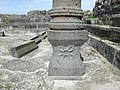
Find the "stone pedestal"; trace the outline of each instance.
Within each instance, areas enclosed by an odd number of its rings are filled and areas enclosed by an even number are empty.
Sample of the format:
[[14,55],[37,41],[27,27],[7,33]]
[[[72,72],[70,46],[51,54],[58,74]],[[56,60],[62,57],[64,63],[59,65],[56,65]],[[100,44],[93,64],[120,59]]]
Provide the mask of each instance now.
[[49,25],[50,30],[48,32],[48,39],[52,45],[53,47],[53,54],[50,60],[51,60],[50,63],[48,73],[49,76],[81,76],[85,74],[85,67],[83,63],[82,62],[82,57],[80,53],[80,46],[81,46],[85,43],[88,38],[87,35],[88,33],[84,30],[82,29],[84,28],[83,21],[81,21],[83,15],[83,11],[80,9],[81,5],[81,0],[53,0],[53,8],[50,12],[52,19]]

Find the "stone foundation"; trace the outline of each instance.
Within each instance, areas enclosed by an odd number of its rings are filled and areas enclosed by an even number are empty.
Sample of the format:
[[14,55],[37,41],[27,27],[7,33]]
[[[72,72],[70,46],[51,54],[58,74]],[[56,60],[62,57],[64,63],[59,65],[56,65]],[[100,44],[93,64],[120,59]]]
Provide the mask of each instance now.
[[91,33],[101,38],[105,39],[118,43],[120,43],[120,28],[118,27],[107,26],[95,25],[86,25],[85,28],[87,30]]
[[107,40],[104,40],[100,38],[93,36],[89,35],[89,39],[88,44],[98,51],[101,55],[107,59],[110,63],[114,65],[119,69],[120,69],[120,44],[118,44],[111,42]]

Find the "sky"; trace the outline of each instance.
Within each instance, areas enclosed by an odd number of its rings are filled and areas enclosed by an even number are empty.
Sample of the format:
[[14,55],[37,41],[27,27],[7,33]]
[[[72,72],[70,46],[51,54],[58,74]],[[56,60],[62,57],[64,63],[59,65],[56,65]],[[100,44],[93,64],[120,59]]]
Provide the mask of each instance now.
[[[0,0],[0,13],[3,14],[26,14],[28,11],[33,10],[50,10],[52,7],[52,0]],[[82,9],[85,10],[92,10],[92,9],[94,6],[94,4],[96,0],[82,0]]]

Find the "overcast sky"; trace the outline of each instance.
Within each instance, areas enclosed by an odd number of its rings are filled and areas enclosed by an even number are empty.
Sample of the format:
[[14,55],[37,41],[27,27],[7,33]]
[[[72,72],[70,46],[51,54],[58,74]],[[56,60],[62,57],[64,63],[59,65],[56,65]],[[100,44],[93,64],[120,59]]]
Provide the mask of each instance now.
[[[51,5],[52,7],[52,0],[0,0],[0,13],[5,14],[25,14],[29,11],[32,10],[48,10],[52,8]],[[92,9],[94,6],[94,4],[96,0],[82,0],[82,9],[85,10],[92,10]]]

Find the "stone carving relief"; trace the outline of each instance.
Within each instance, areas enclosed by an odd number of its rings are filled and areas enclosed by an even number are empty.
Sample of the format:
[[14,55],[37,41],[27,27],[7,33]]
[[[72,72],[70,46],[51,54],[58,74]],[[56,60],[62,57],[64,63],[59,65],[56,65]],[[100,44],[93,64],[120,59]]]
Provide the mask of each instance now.
[[72,45],[67,46],[69,47],[61,46],[59,48],[59,53],[60,51],[59,58],[65,59],[68,59],[73,60],[74,58],[74,52],[73,54],[74,50],[74,46]]

